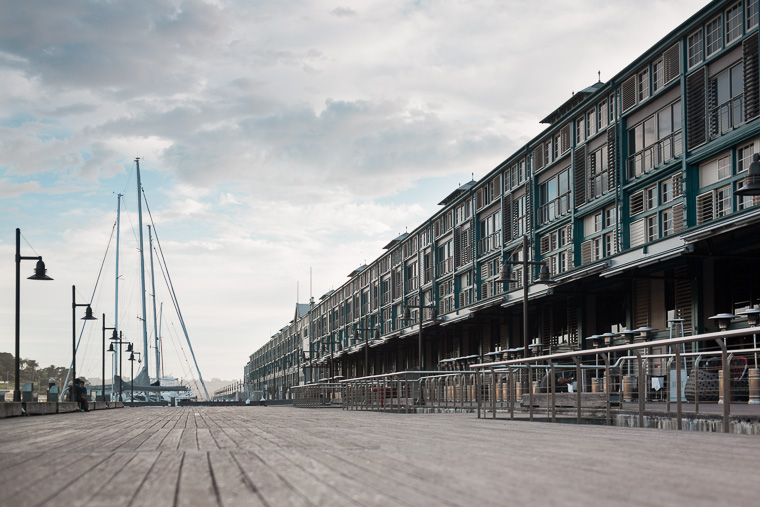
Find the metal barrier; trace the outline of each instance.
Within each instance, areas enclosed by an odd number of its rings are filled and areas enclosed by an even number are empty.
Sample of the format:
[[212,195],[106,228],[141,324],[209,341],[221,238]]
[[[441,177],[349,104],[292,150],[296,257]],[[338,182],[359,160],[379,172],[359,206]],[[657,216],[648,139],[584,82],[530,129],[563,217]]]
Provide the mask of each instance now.
[[293,399],[293,406],[303,408],[335,408],[343,406],[343,385],[336,383],[318,383],[291,387],[291,391]]
[[[732,401],[755,403],[754,398],[759,398],[760,377],[758,368],[750,369],[745,355],[758,354],[760,348],[729,347],[731,339],[759,333],[760,327],[634,343],[473,365],[475,372],[476,393],[480,394],[477,404],[478,418],[490,411],[494,418],[506,399],[510,412],[510,417],[514,417],[514,401],[518,401],[532,420],[535,413],[544,414],[554,422],[558,415],[574,415],[579,424],[584,417],[603,418],[607,425],[612,423],[613,406],[618,414],[624,411],[636,413],[638,426],[643,428],[645,414],[671,414],[671,405],[675,402],[675,418],[677,429],[682,429],[683,406],[688,404],[689,413],[716,414],[715,410],[705,410],[706,403],[722,404],[722,430],[728,433]],[[716,345],[715,350],[684,351],[687,344],[697,348],[697,342]],[[514,399],[502,395],[501,406],[498,393],[505,382]]]

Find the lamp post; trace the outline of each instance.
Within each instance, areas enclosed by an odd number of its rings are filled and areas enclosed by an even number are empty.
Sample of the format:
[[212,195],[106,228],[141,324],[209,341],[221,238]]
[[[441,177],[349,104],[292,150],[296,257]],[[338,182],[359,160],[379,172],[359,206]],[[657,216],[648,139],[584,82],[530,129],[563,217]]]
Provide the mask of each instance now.
[[72,357],[73,355],[72,364],[72,379],[76,379],[76,307],[86,307],[86,315],[80,320],[97,320],[93,315],[91,307],[89,303],[82,303],[80,304],[76,303],[76,289],[74,285],[72,285]]
[[[435,321],[437,318],[437,307],[435,304],[425,305],[423,303],[423,296],[421,292],[418,296],[419,326],[418,355],[418,365],[419,371],[425,371],[425,364],[423,350],[423,309],[431,309],[431,320]],[[405,305],[405,309],[401,320],[407,321],[411,321],[411,313],[408,305]]]
[[[118,339],[117,332],[115,327],[111,328],[105,326],[105,312],[102,315],[102,394],[102,400],[106,402],[105,381],[105,358],[106,352],[105,341],[106,343],[105,334],[106,330],[113,330],[113,334],[111,339],[116,340]],[[113,384],[112,386],[112,392],[113,390]]]
[[496,282],[504,284],[518,282],[509,276],[506,265],[510,265],[521,264],[523,273],[523,345],[526,357],[529,350],[528,309],[528,300],[530,280],[530,275],[528,272],[528,266],[540,266],[541,268],[537,282],[552,285],[558,282],[551,278],[547,264],[543,261],[528,261],[528,237],[524,234],[522,248],[522,261],[503,261],[501,273]]
[[[369,342],[368,338],[367,331],[372,331],[373,328],[361,328],[355,327],[354,330],[353,338],[355,342],[359,340],[359,331],[364,331],[365,353],[364,375],[365,377],[369,376],[369,365],[368,360],[369,346]],[[374,339],[380,339],[380,331],[379,327],[374,328],[375,333]]]
[[760,195],[760,154],[753,154],[753,161],[749,164],[748,172],[744,179],[742,188],[736,190],[735,194],[739,196],[751,196]]
[[[131,352],[130,355],[129,360],[131,363],[131,388],[130,401],[134,404],[134,369],[135,353],[139,356],[141,355],[140,352]],[[138,363],[140,363],[142,359],[138,359]]]
[[123,386],[122,369],[122,357],[121,348],[124,343],[128,343],[127,351],[132,352],[133,348],[132,343],[124,341],[122,337],[122,332],[119,332],[119,339],[112,338],[112,343],[107,351],[115,353],[116,351],[114,347],[114,343],[118,345],[119,368],[119,397],[118,401],[122,401],[122,390]]
[[21,235],[19,227],[16,230],[16,252],[15,256],[16,268],[15,301],[15,373],[14,402],[21,402],[20,377],[20,264],[21,260],[37,260],[35,270],[35,274],[27,278],[34,280],[52,280],[52,278],[46,275],[46,268],[41,256],[33,257],[20,255],[20,239]]

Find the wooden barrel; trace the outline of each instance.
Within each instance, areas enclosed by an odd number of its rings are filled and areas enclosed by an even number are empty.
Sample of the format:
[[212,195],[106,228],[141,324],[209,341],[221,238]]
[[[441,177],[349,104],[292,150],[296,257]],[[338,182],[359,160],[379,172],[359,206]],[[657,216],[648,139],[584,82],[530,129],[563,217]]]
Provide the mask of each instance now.
[[723,404],[724,402],[724,377],[723,370],[719,370],[718,374],[719,376],[719,397],[718,404]]
[[601,378],[592,378],[592,392],[594,393],[603,392],[602,380],[604,380]]

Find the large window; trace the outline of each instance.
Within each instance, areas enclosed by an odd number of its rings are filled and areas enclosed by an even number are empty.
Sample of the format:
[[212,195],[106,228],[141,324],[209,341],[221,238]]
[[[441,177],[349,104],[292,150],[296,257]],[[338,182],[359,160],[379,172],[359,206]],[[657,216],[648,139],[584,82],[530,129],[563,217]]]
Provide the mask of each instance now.
[[539,185],[539,223],[543,224],[553,220],[558,217],[563,215],[570,210],[570,199],[569,178],[570,170],[569,167]]
[[514,211],[514,218],[513,237],[519,237],[525,235],[527,232],[527,204],[526,197],[524,194],[519,197],[515,198],[513,202]]
[[500,233],[501,225],[501,211],[497,211],[480,220],[480,227],[479,254],[483,254],[499,247],[501,243]]
[[681,156],[682,152],[681,139],[681,102],[678,100],[670,104],[632,128],[628,132],[628,150],[627,171],[629,179],[640,176]]
[[662,58],[654,62],[652,66],[652,92],[655,93],[661,89],[664,85],[664,63]]
[[709,122],[711,139],[729,132],[744,122],[744,87],[743,64],[739,63],[710,79],[709,89],[710,95],[710,105]]

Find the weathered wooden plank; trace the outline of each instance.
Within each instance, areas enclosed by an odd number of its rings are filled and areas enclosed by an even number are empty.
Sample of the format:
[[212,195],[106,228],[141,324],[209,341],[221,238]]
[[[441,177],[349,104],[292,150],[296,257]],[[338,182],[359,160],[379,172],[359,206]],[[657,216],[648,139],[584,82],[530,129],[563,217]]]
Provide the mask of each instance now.
[[208,452],[189,451],[184,453],[184,458],[182,464],[177,491],[175,506],[194,506],[198,504],[198,499],[203,498],[207,505],[220,505],[220,501],[218,491],[210,467]]
[[209,459],[220,502],[223,506],[262,506],[267,505],[260,496],[258,490],[247,476],[242,471],[229,451],[209,452]]
[[113,479],[134,457],[134,453],[115,453],[110,455],[103,461],[81,473],[78,467],[71,467],[69,471],[71,475],[71,479],[66,487],[56,493],[54,497],[46,499],[45,503],[52,505],[80,506],[87,505],[103,484]]
[[247,479],[253,486],[264,501],[271,506],[285,505],[290,506],[311,506],[316,504],[309,501],[310,495],[304,495],[293,487],[288,479],[267,465],[254,451],[235,451],[231,455]]
[[113,478],[101,484],[99,489],[95,483],[88,483],[87,487],[92,488],[95,493],[87,503],[88,507],[108,507],[118,505],[128,505],[137,494],[143,483],[153,471],[154,465],[159,457],[159,453],[137,452],[129,463],[117,472]]
[[[136,493],[129,506],[145,506],[174,505],[184,454],[179,452],[162,452],[158,456],[145,480],[139,486],[135,484]],[[208,504],[205,498],[199,498],[197,502]]]

